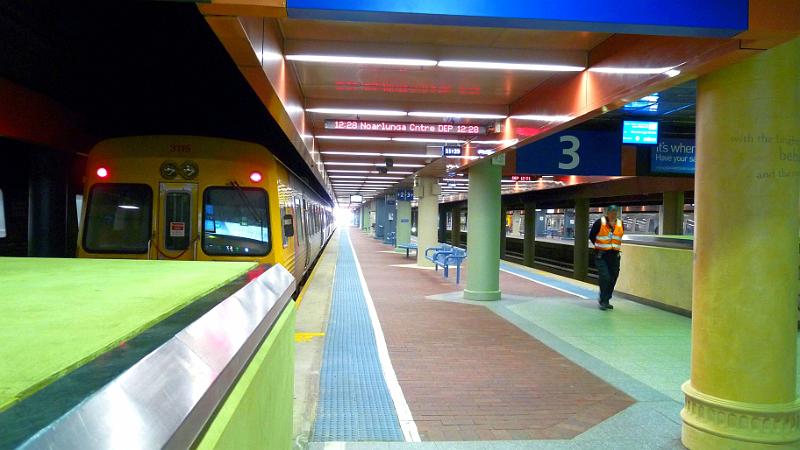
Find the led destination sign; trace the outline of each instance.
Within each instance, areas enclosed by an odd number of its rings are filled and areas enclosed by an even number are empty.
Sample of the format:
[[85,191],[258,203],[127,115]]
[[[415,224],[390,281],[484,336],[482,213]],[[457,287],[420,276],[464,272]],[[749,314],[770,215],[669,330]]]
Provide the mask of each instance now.
[[450,124],[443,123],[439,124],[416,122],[396,122],[374,121],[348,120],[333,120],[329,119],[325,121],[325,128],[335,130],[370,131],[386,132],[409,133],[461,134],[472,135],[487,134],[487,127],[480,125]]

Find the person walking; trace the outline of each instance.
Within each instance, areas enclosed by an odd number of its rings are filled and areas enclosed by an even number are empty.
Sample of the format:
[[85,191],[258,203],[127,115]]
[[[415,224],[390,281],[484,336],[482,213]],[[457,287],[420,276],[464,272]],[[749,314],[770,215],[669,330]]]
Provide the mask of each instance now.
[[599,306],[601,310],[614,309],[610,302],[619,273],[620,267],[620,256],[622,239],[624,232],[622,221],[619,217],[619,206],[611,205],[606,208],[605,215],[594,222],[589,235],[589,239],[594,244],[596,266],[598,270],[600,291]]

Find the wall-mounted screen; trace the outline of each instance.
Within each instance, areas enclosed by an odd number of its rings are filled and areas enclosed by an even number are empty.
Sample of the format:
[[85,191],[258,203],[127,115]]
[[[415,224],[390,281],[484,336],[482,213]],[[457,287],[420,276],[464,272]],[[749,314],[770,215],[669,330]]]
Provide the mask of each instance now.
[[361,204],[363,201],[363,196],[361,195],[355,194],[351,194],[350,197],[350,203],[352,203]]
[[658,122],[648,121],[623,121],[623,129],[622,144],[645,144],[654,145],[658,144]]

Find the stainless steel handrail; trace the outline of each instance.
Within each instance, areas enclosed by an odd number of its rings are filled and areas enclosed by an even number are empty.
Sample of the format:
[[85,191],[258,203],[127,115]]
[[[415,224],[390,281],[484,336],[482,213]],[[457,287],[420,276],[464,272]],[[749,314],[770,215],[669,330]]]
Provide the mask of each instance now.
[[100,449],[121,448],[132,449],[189,448],[193,446],[253,356],[291,300],[296,284],[292,275],[282,266],[275,265],[215,307],[66,414],[40,431],[20,447],[24,449]]

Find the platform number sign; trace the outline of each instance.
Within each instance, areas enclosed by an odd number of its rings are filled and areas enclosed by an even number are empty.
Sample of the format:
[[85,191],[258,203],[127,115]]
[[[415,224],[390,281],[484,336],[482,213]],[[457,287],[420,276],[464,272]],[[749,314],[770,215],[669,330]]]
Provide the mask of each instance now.
[[516,159],[516,172],[544,175],[600,175],[613,176],[620,175],[621,169],[621,143],[617,132],[570,130],[550,136],[542,140],[524,146],[518,149]]

